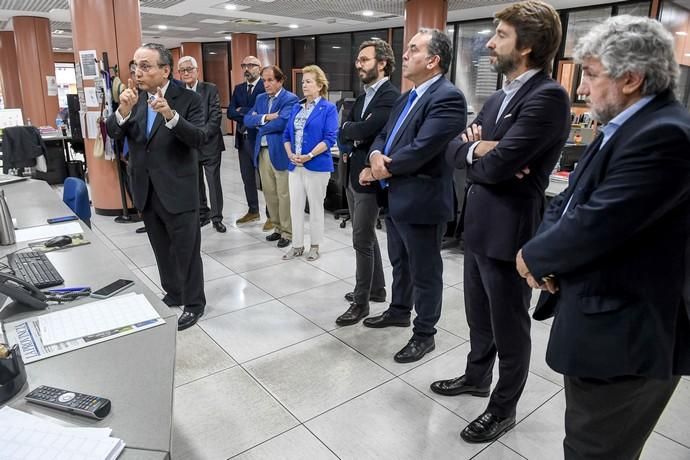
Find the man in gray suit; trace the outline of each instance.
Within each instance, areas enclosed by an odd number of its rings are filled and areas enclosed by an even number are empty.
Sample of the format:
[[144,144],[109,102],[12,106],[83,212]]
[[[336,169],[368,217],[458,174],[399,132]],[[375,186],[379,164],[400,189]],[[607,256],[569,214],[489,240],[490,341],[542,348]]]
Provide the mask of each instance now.
[[[221,233],[226,233],[226,228],[222,221],[223,197],[220,176],[221,152],[225,150],[220,124],[222,117],[218,90],[214,84],[200,81],[198,77],[198,68],[196,59],[191,56],[182,56],[178,62],[178,69],[181,79],[184,83],[186,88],[195,91],[201,96],[204,119],[204,130],[205,140],[198,150],[199,166],[200,223],[202,227],[212,221],[214,229]],[[204,179],[204,172],[208,185],[211,206],[209,210]]]

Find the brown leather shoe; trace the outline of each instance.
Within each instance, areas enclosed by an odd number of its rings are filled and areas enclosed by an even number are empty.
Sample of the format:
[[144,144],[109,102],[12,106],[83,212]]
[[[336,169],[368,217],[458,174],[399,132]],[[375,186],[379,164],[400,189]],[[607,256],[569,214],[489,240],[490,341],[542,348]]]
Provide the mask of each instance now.
[[267,232],[272,230],[275,226],[271,221],[267,219],[262,228],[262,231]]
[[235,221],[237,225],[244,224],[252,222],[257,221],[261,218],[259,213],[253,213],[249,212]]

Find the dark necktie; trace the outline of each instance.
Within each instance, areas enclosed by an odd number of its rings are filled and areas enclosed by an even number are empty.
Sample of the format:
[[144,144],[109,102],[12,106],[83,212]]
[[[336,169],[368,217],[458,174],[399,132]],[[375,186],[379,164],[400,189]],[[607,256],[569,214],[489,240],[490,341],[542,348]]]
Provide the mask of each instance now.
[[248,95],[251,95],[252,93],[252,91],[254,86],[253,84],[249,84],[248,83],[247,88]]

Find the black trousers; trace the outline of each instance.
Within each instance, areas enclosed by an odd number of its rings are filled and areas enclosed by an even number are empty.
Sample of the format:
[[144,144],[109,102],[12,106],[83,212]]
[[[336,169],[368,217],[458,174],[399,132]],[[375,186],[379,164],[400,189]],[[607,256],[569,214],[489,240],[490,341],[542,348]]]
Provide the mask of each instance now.
[[184,310],[193,313],[203,313],[206,303],[204,289],[203,268],[200,253],[200,244],[201,238],[198,210],[175,214],[168,212],[163,205],[155,191],[153,185],[149,183],[149,195],[146,206],[142,213],[148,236],[154,252],[160,276],[162,287],[167,295],[178,305],[184,305]]
[[[223,218],[222,209],[223,211],[223,194],[221,184],[220,172],[221,162],[221,151],[217,155],[209,156],[200,155],[199,174],[200,215],[202,220],[207,218],[214,222],[220,222]],[[208,185],[210,202],[210,208],[209,210],[208,202],[204,180],[204,174]]]
[[440,252],[445,224],[422,225],[397,222],[388,215],[386,223],[389,257],[393,267],[392,301],[388,310],[393,317],[409,317],[414,304],[417,315],[413,323],[413,333],[416,338],[425,338],[433,336],[436,332],[435,326],[441,315],[443,283],[442,277],[443,264]]
[[364,193],[353,190],[352,186],[348,185],[346,192],[348,205],[352,223],[353,245],[356,255],[356,282],[354,290],[354,302],[363,305],[368,304],[371,291],[377,295],[385,290],[385,281],[380,250],[375,229],[379,211],[376,193]]
[[678,384],[680,377],[675,376],[667,380],[660,380],[637,376],[611,378],[611,379],[593,379],[564,376],[566,401],[564,450],[565,460],[627,460],[638,459],[646,441],[652,431]]
[[238,152],[240,171],[244,186],[244,191],[248,206],[248,211],[252,213],[259,213],[259,207],[256,177],[256,171],[253,162],[254,146],[245,135],[238,133]]
[[487,411],[497,416],[506,417],[515,415],[517,403],[523,391],[528,375],[531,349],[529,308],[531,295],[531,290],[525,281],[518,274],[515,263],[493,259],[474,253],[471,248],[465,247],[464,262],[464,294],[466,314],[470,331],[470,348],[465,374],[470,383],[477,386],[489,386],[492,380],[492,373],[496,355],[499,359],[499,379],[491,395]]

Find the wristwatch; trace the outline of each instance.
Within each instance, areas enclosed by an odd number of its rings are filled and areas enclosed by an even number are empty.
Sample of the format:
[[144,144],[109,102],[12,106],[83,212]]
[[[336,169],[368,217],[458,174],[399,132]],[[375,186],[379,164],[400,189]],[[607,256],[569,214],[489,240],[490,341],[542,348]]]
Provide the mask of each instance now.
[[310,159],[313,159],[314,157],[313,153],[311,152],[309,152],[308,155]]

